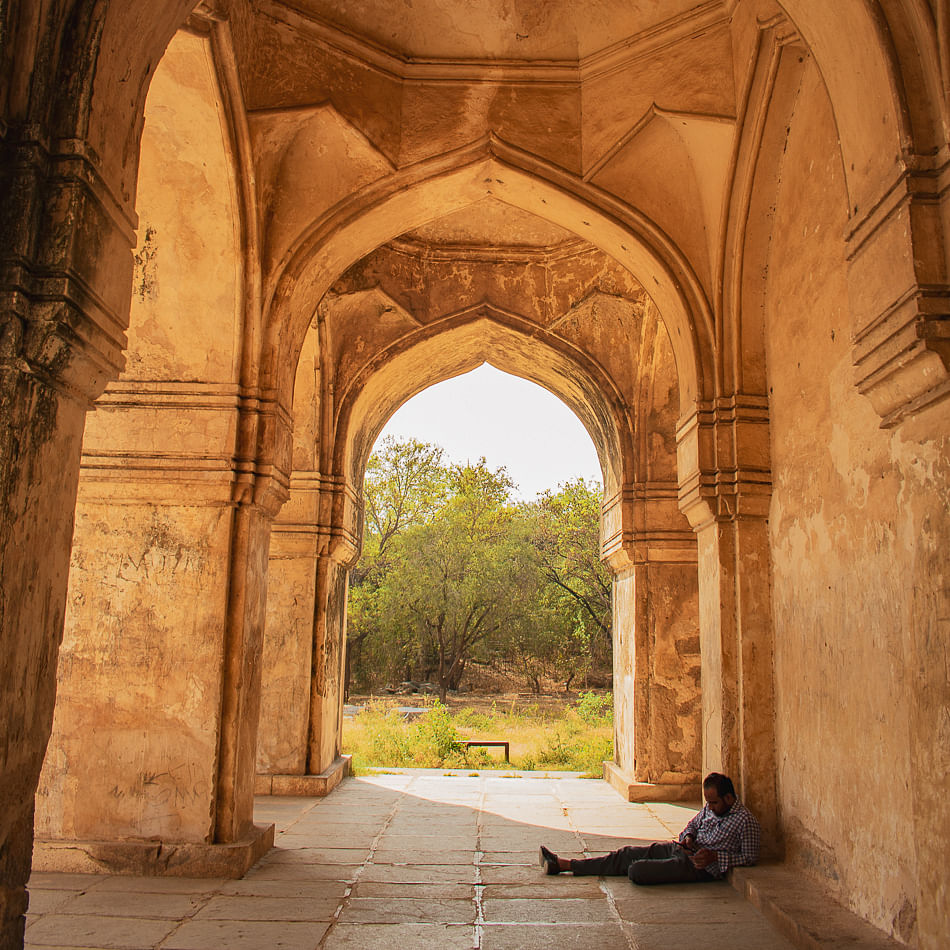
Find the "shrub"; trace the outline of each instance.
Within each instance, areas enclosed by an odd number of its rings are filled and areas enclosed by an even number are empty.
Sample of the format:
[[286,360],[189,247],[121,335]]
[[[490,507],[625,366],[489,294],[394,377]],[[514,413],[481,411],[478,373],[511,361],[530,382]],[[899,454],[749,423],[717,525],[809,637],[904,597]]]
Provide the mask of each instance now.
[[578,715],[590,726],[610,725],[613,723],[613,702],[611,693],[598,694],[592,691],[580,692],[576,707]]
[[408,740],[410,756],[414,764],[423,767],[439,767],[464,764],[464,744],[455,727],[449,710],[437,701],[410,729]]

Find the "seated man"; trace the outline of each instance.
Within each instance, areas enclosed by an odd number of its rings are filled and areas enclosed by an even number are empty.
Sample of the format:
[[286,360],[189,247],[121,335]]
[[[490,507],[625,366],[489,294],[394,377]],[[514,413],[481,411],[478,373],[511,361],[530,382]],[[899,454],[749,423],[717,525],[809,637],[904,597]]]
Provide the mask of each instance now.
[[723,878],[731,866],[754,865],[758,861],[761,833],[758,821],[737,799],[732,781],[727,776],[713,772],[703,782],[705,805],[689,822],[679,836],[678,842],[655,842],[647,846],[622,848],[601,857],[571,860],[560,858],[542,845],[539,860],[548,875],[570,870],[576,875],[627,875],[635,884],[651,884],[710,881]]

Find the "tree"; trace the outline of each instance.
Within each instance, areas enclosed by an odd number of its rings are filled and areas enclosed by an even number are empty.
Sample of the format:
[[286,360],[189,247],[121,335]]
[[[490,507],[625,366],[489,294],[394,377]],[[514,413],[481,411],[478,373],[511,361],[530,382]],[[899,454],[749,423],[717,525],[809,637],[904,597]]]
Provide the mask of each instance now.
[[422,443],[387,440],[369,462],[365,482],[364,555],[352,574],[348,615],[347,686],[351,672],[365,687],[382,675],[390,682],[409,679],[436,680],[443,701],[447,691],[458,687],[470,661],[515,669],[539,692],[549,678],[560,679],[568,689],[574,677],[610,670],[610,580],[599,558],[600,490],[579,479],[529,505],[511,500],[513,485],[504,469],[490,470],[483,458],[476,464],[445,466],[440,448]]
[[454,466],[449,470],[447,500],[428,522],[406,531],[395,545],[391,569],[379,591],[390,625],[414,632],[421,665],[436,679],[443,701],[448,689],[458,687],[468,661],[507,621],[518,605],[512,594],[512,571],[519,558],[519,533],[511,529],[515,510],[509,499],[513,485],[504,470],[490,471],[483,458],[477,465]]
[[567,623],[568,629],[558,641],[562,655],[558,666],[567,674],[566,689],[578,672],[584,672],[584,668],[579,662],[583,656],[587,669],[609,671],[611,664],[611,578],[599,555],[601,493],[599,484],[590,485],[583,478],[561,485],[557,493],[546,492],[537,502],[536,532],[534,538],[541,572],[547,582],[546,597],[555,613]]
[[[354,669],[360,668],[368,637],[379,628],[379,584],[388,571],[390,547],[402,532],[426,523],[444,502],[447,488],[447,469],[443,463],[443,451],[440,447],[412,439],[400,441],[391,436],[384,439],[368,461],[363,487],[364,512],[363,551],[360,560],[351,573],[348,613],[344,694],[348,695]],[[406,651],[404,643],[391,659],[399,659]]]

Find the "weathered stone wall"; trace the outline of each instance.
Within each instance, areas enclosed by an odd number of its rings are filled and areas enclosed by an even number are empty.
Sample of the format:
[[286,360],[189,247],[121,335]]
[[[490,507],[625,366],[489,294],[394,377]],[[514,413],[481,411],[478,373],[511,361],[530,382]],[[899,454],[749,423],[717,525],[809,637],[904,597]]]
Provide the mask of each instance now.
[[155,503],[155,498],[104,501],[94,488],[91,499],[80,489],[66,626],[59,667],[59,692],[54,728],[37,796],[36,832],[40,837],[87,839],[160,836],[181,841],[211,841],[213,816],[207,805],[214,797],[223,648],[221,622],[227,600],[227,565],[218,552],[228,550],[232,515],[227,505],[205,508]]
[[307,744],[309,731],[315,585],[317,557],[315,531],[304,529],[293,531],[276,524],[272,538],[268,570],[268,593],[263,652],[261,707],[256,770],[260,773],[285,774],[307,774]]
[[663,785],[695,785],[700,779],[701,747],[701,719],[697,576],[696,560],[690,560],[688,544],[678,553],[685,561],[665,560],[658,551],[652,560],[614,577],[614,648],[613,685],[615,701],[615,760],[621,772],[635,781]]
[[[449,213],[482,217],[483,202],[534,214],[610,254],[647,286],[662,312],[678,359],[682,421],[678,478],[685,511],[699,532],[705,760],[728,766],[775,829],[786,830],[789,855],[839,888],[854,909],[924,950],[942,950],[950,916],[944,861],[948,764],[947,375],[950,374],[946,4],[741,0],[736,6],[678,4],[681,17],[659,24],[655,4],[619,3],[603,13],[611,34],[557,46],[568,61],[553,64],[535,36],[482,47],[483,24],[504,7],[458,12],[463,29],[448,49],[431,23],[412,34],[422,47],[391,54],[358,39],[371,1],[338,11],[349,31],[328,43],[300,3],[267,7],[226,0],[190,26],[211,36],[220,57],[210,64],[206,37],[182,39],[155,81],[166,111],[152,114],[141,207],[182,213],[142,221],[129,373],[108,391],[89,427],[75,572],[88,572],[88,604],[75,591],[71,611],[97,626],[89,602],[115,610],[113,628],[126,632],[121,610],[139,619],[151,597],[141,576],[122,573],[122,549],[140,569],[173,563],[196,570],[188,582],[227,575],[227,591],[201,594],[220,614],[221,670],[203,670],[193,690],[177,697],[186,707],[221,676],[214,840],[232,840],[249,822],[269,520],[281,495],[264,483],[288,469],[290,392],[298,353],[321,296],[359,257]],[[0,30],[0,946],[22,943],[33,790],[50,723],[84,403],[117,376],[125,347],[134,202],[144,95],[172,31],[194,4],[6,0]],[[165,674],[171,639],[205,616],[169,595],[134,643],[105,644],[101,652],[71,633],[63,663],[62,726],[50,753],[81,758],[69,700],[93,668],[116,697],[127,686],[114,662],[141,676]],[[309,768],[320,767],[339,732],[334,688],[342,630],[346,558],[316,547]],[[604,376],[545,362],[543,381],[589,410],[588,419],[627,463],[629,390],[608,395]],[[514,348],[513,369],[530,373],[540,335],[501,332],[498,309],[400,366],[421,385],[440,366],[481,354],[479,335]],[[357,510],[348,465],[362,454],[335,443],[318,464],[297,466],[331,495],[330,531],[353,532]],[[581,334],[568,340],[607,367],[628,362],[613,345],[611,308],[581,301],[577,326],[606,331],[600,343]],[[368,434],[378,419],[357,393],[368,382],[393,403],[413,391],[413,382],[352,374],[339,358]],[[633,465],[610,473],[622,489],[605,523],[634,530],[623,518],[642,478]],[[176,789],[173,760],[131,765],[119,785],[152,773]],[[246,200],[238,216],[227,143],[236,143]],[[759,317],[765,315],[770,377],[762,378]],[[51,827],[102,817],[41,813]],[[486,272],[472,304],[499,289]],[[122,744],[152,754],[144,730]],[[767,274],[765,302],[745,291]],[[211,542],[214,572],[195,569]],[[185,737],[207,750],[211,728]],[[176,834],[206,837],[208,822]]]
[[884,430],[871,403],[855,391],[844,252],[841,240],[848,212],[833,117],[816,69],[810,67],[798,99],[782,172],[768,276],[767,324],[774,490],[770,521],[774,575],[775,662],[779,800],[789,859],[830,883],[857,912],[903,940],[925,947],[941,947],[948,915],[943,858],[950,846],[950,818],[937,802],[947,796],[949,680],[947,622],[950,471],[950,414],[937,407],[898,429]]

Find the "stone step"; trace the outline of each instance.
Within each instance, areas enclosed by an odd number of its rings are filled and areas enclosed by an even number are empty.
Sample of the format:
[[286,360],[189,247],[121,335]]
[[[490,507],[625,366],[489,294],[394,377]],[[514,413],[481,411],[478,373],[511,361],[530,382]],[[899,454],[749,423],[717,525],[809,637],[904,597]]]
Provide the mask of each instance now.
[[731,873],[731,881],[734,887],[759,909],[774,927],[792,943],[803,950],[894,950],[904,946],[860,918],[835,901],[820,884],[785,866],[765,864],[754,867],[735,868]]

